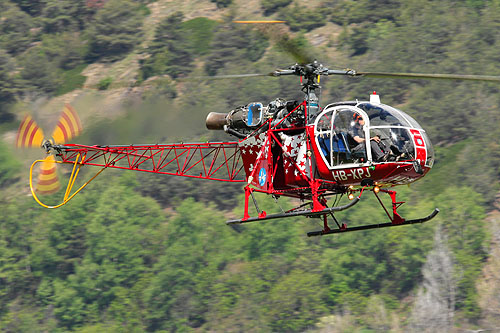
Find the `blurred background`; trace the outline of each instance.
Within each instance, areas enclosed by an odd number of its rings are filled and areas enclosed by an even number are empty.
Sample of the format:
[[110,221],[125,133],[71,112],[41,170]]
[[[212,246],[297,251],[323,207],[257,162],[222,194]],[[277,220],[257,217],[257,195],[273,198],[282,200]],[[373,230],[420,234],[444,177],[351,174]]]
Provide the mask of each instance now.
[[[301,99],[298,77],[209,80],[214,75],[264,73],[295,64],[297,53],[275,41],[273,33],[286,34],[296,50],[307,52],[331,69],[353,68],[360,71],[410,72],[500,75],[500,0],[189,0],[181,1],[161,0],[1,0],[0,5],[0,330],[7,332],[191,332],[388,332],[465,332],[500,329],[500,85],[496,83],[335,77],[322,79],[322,105],[343,100],[366,100],[375,89],[383,102],[406,111],[424,127],[436,148],[436,162],[430,173],[419,182],[399,190],[398,199],[408,201],[400,210],[406,218],[419,217],[438,207],[442,212],[428,224],[307,239],[305,232],[318,229],[319,222],[301,217],[229,228],[223,221],[243,215],[243,186],[108,169],[62,209],[44,210],[32,199],[27,173],[33,160],[46,157],[42,149],[16,149],[16,132],[24,116],[30,115],[48,136],[66,104],[71,106],[81,118],[83,132],[70,142],[93,145],[221,141],[230,139],[223,133],[206,130],[204,122],[208,112],[224,112],[252,102],[267,103],[276,98]],[[353,209],[338,216],[349,225],[385,222],[383,211],[367,196]],[[236,20],[286,20],[285,24],[262,27],[232,23]],[[268,212],[280,211],[271,198],[260,196],[260,207]],[[43,198],[48,202],[59,202],[64,189]],[[67,180],[69,171],[62,168],[58,174],[62,183]],[[93,174],[83,169],[83,177]]]

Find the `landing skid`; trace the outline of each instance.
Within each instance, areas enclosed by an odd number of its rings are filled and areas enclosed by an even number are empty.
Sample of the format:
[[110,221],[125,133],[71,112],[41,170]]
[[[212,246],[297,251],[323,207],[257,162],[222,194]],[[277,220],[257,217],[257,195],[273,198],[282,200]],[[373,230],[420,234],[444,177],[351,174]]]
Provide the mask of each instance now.
[[345,224],[339,229],[327,230],[322,230],[310,232],[307,233],[307,236],[311,237],[312,236],[319,236],[329,234],[342,233],[347,232],[364,230],[382,228],[399,226],[426,222],[432,219],[439,213],[439,209],[437,207],[431,214],[423,218],[410,220],[406,220],[398,223],[392,222],[376,224],[367,225],[352,227],[346,227]]
[[286,212],[277,214],[265,215],[261,217],[250,217],[246,219],[230,220],[225,222],[227,224],[239,224],[251,222],[282,218],[302,216],[313,217],[318,217],[335,212],[344,210],[349,208],[353,206],[359,202],[359,197],[355,197],[350,203],[343,206],[332,207],[317,211],[311,210],[305,210]]
[[[230,220],[225,223],[229,225],[283,218],[303,216],[322,219],[324,225],[322,230],[310,232],[306,233],[309,237],[348,232],[391,227],[405,225],[427,222],[432,219],[439,213],[439,209],[436,208],[432,213],[425,217],[417,219],[409,220],[404,219],[397,211],[399,207],[405,203],[404,201],[396,201],[397,194],[394,190],[382,189],[375,185],[371,188],[364,187],[360,189],[349,189],[344,193],[349,193],[348,197],[352,200],[347,204],[342,206],[328,207],[326,197],[318,194],[317,189],[313,187],[312,200],[300,206],[288,211],[276,214],[267,215],[265,211],[260,210],[252,193],[256,189],[253,189],[248,186],[245,187],[245,207],[243,219]],[[350,227],[345,223],[340,224],[333,213],[351,208],[358,203],[362,194],[365,189],[373,193],[386,214],[390,222]],[[391,200],[392,211],[388,209],[379,196],[379,192],[388,194]],[[250,217],[248,207],[249,201],[251,197],[258,213],[257,217]],[[332,218],[337,227],[332,229],[328,224],[328,217]],[[355,192],[359,192],[359,196],[354,196]]]

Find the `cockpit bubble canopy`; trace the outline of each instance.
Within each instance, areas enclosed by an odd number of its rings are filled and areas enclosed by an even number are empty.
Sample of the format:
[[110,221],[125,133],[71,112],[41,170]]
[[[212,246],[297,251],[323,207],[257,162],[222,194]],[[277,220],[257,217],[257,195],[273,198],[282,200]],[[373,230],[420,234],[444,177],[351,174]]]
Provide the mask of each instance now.
[[[380,148],[384,154],[390,153],[383,158],[385,162],[416,160],[422,160],[425,166],[432,167],[434,160],[434,151],[424,129],[411,117],[402,111],[393,107],[378,103],[360,102],[355,105],[351,104],[327,106],[319,116],[316,121],[315,131],[318,136],[318,146],[323,153],[327,166],[334,168],[349,164],[361,164],[371,161],[376,162],[382,160],[375,155],[382,155],[379,153],[372,150]],[[380,147],[372,147],[376,144],[367,139],[363,143],[356,142],[354,138],[356,135],[368,138],[377,137],[381,139],[375,143]],[[355,120],[364,119],[365,123],[359,123]]]
[[374,105],[374,104],[363,102],[355,105],[366,112],[369,118],[370,123],[370,127],[386,126],[393,127],[398,126],[405,127],[409,127],[417,129],[422,129],[422,127],[411,117],[402,111],[387,105],[381,104]]

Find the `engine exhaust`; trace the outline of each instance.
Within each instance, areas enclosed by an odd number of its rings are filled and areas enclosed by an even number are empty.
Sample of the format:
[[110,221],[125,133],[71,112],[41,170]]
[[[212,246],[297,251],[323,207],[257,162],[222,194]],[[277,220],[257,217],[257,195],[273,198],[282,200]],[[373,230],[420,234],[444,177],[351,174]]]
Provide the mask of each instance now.
[[229,125],[229,123],[227,119],[228,114],[224,113],[210,112],[207,116],[206,121],[206,125],[207,129],[212,130],[224,130],[224,125]]

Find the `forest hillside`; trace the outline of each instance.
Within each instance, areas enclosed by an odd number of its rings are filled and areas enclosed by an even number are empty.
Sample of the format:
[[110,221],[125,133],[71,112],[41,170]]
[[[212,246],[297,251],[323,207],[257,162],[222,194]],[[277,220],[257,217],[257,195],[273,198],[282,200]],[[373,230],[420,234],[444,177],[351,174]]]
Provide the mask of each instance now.
[[[276,98],[302,99],[297,77],[211,80],[209,76],[268,72],[295,64],[297,57],[273,38],[277,30],[290,35],[291,43],[330,68],[366,71],[500,75],[500,0],[319,0],[309,1],[287,0],[43,0],[2,0],[0,6],[0,328],[4,332],[272,332],[458,332],[500,329],[500,84],[480,82],[333,77],[322,80],[321,105],[343,100],[366,100],[376,90],[384,103],[405,110],[423,126],[437,150],[435,165],[427,176],[409,187],[398,188],[398,198],[407,202],[399,210],[407,219],[424,216],[437,206],[442,212],[427,224],[309,238],[306,233],[320,228],[318,221],[299,217],[236,227],[225,226],[225,220],[242,216],[244,196],[240,185],[108,169],[64,207],[50,211],[33,201],[27,181],[31,161],[45,156],[44,150],[15,148],[16,131],[23,117],[28,114],[50,135],[65,104],[70,104],[82,118],[83,133],[71,141],[89,145],[220,141],[229,139],[226,133],[206,130],[204,121],[208,112],[225,112],[251,102],[267,103]],[[353,225],[384,222],[387,218],[374,199],[366,197],[354,209],[337,214],[340,221]],[[280,19],[287,22],[265,29],[232,22],[236,20]],[[262,209],[269,213],[281,211],[272,198],[257,196]],[[65,194],[61,191],[43,199],[53,204]],[[60,170],[59,177],[66,180],[70,171]],[[283,210],[294,202],[280,200]],[[88,170],[82,170],[83,177],[93,174]]]

